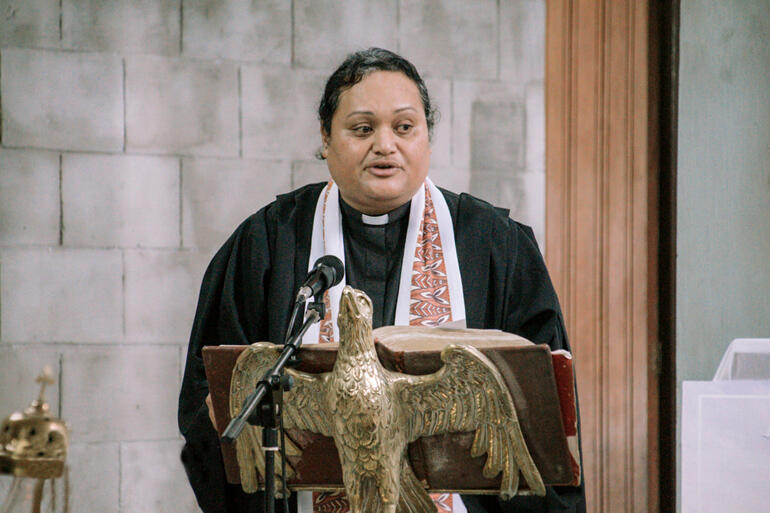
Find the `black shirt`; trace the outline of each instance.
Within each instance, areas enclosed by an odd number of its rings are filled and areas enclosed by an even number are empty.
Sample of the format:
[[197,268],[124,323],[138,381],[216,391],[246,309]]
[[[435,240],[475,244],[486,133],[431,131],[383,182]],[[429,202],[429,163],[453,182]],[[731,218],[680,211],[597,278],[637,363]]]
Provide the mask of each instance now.
[[346,283],[354,288],[362,290],[371,298],[373,307],[373,328],[394,324],[403,255],[411,202],[405,204],[381,216],[365,216],[349,205],[340,196],[340,205],[345,253],[345,263]]

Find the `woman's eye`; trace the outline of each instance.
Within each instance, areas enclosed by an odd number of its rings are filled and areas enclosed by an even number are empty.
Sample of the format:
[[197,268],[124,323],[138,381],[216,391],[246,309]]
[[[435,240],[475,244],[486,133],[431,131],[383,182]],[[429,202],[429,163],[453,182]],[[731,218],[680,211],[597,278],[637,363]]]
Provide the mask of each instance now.
[[412,125],[408,123],[402,123],[397,126],[397,131],[402,134],[407,133],[413,128],[413,125]]
[[371,127],[367,125],[359,125],[361,126],[357,126],[352,129],[355,134],[360,135],[367,135],[373,131],[372,127]]

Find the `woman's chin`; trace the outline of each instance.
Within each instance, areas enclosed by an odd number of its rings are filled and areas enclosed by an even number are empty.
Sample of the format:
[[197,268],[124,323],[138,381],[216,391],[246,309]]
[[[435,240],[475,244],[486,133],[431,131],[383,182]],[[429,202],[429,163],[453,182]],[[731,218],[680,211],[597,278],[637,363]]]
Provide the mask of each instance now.
[[401,200],[401,196],[388,194],[379,191],[370,193],[353,198],[343,196],[346,202],[359,211],[365,214],[372,215],[378,215],[386,213],[398,207],[410,199]]
[[385,213],[398,207],[409,201],[422,184],[424,180],[416,183],[403,173],[399,173],[385,178],[377,177],[370,175],[352,184],[348,183],[339,188],[343,197],[351,206],[362,212],[371,215]]
[[406,189],[403,184],[392,183],[393,181],[384,180],[379,183],[371,183],[361,191],[363,197],[376,202],[384,202],[391,201],[406,194]]

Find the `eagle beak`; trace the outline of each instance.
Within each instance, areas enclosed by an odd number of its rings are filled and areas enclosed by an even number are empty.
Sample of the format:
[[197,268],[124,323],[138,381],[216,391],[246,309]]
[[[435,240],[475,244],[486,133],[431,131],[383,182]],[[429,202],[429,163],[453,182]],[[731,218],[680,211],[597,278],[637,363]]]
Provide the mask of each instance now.
[[347,284],[342,291],[342,295],[340,301],[340,313],[345,312],[346,316],[350,316],[354,313],[355,307],[355,298],[354,289]]

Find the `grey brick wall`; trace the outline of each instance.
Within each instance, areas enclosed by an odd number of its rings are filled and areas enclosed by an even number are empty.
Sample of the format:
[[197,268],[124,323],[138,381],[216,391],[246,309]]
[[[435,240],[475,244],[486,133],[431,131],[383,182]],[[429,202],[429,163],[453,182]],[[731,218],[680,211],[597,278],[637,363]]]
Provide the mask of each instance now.
[[356,2],[297,0],[0,0],[0,417],[23,408],[35,393],[34,376],[48,363],[61,375],[48,392],[49,402],[72,425],[72,511],[186,513],[198,511],[179,461],[180,440],[176,426],[176,401],[200,280],[210,258],[238,223],[281,192],[327,177],[325,164],[313,158],[320,141],[315,110],[325,78],[349,51],[377,44],[404,54],[421,69],[441,116],[433,137],[431,175],[436,183],[456,191],[469,191],[512,211],[512,216],[532,225],[541,242],[544,228],[544,104],[543,97],[545,0],[365,0]]
[[2,142],[5,147],[25,147],[110,152],[123,150],[123,75],[120,57],[110,54],[82,53],[22,49],[2,49],[0,72],[0,90],[2,94]]

